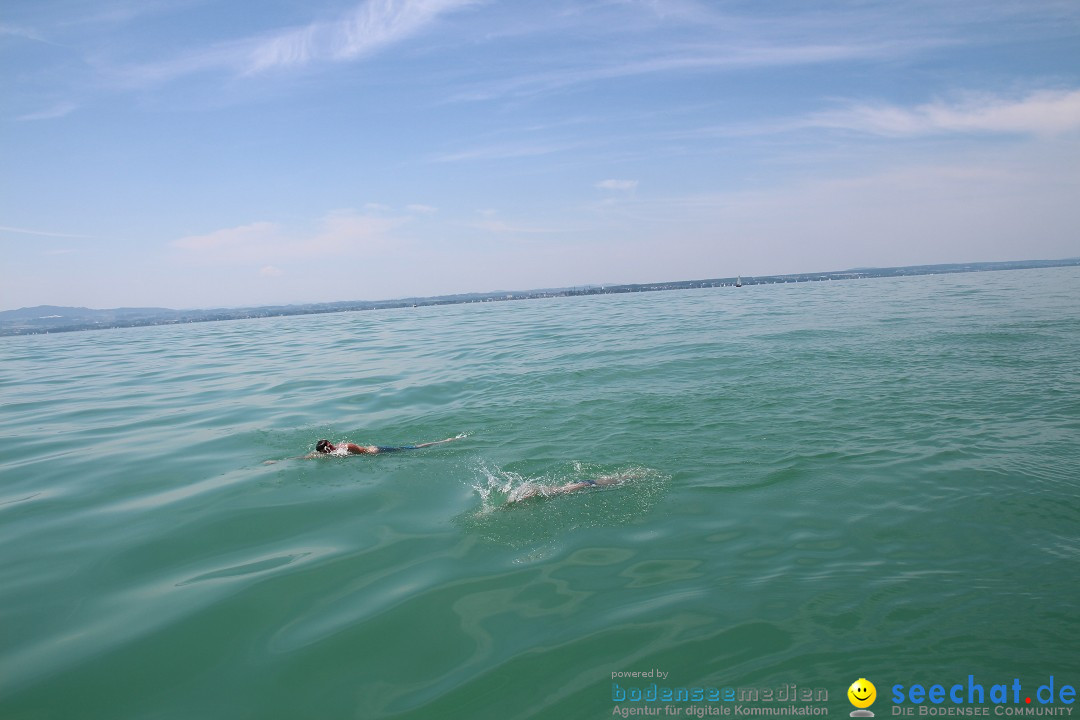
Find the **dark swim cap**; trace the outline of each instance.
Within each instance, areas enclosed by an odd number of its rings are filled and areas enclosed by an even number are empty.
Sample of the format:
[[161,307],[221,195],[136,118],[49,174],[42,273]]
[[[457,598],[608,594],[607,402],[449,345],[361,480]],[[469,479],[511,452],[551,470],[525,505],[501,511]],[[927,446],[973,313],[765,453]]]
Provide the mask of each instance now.
[[320,439],[317,443],[315,447],[316,451],[322,453],[328,453],[331,451],[329,450],[330,442],[325,439]]

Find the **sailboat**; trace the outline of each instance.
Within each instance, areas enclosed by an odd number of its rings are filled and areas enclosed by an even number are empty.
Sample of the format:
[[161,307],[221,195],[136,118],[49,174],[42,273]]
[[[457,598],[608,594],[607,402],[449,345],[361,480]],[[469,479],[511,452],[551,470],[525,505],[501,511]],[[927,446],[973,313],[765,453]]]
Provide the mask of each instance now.
[[740,274],[737,278],[735,286],[738,287],[742,287],[742,283],[741,276]]

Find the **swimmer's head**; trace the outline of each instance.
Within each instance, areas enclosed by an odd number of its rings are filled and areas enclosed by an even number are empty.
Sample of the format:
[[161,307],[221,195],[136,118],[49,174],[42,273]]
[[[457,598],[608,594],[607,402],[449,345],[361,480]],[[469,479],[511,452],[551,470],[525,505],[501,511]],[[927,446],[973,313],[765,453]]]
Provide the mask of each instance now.
[[315,447],[317,452],[326,454],[331,452],[334,450],[334,446],[328,440],[324,439],[320,439],[317,443]]

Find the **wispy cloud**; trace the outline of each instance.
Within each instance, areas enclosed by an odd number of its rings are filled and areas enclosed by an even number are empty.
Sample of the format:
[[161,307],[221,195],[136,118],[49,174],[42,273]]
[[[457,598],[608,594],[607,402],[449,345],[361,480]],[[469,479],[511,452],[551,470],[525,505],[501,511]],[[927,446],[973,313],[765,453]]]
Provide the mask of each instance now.
[[263,268],[276,266],[268,263],[287,263],[307,259],[356,257],[372,250],[383,249],[392,242],[390,231],[402,224],[406,219],[359,213],[349,210],[332,212],[320,220],[316,229],[304,232],[291,230],[276,223],[262,222],[218,230],[207,234],[183,237],[171,244],[191,259],[213,263],[224,262],[234,264],[258,265]]
[[[517,17],[482,35],[483,41],[513,43],[504,61],[490,70],[486,79],[459,86],[449,99],[461,102],[528,98],[612,81],[660,75],[710,74],[906,58],[971,41],[963,26],[980,20],[978,11],[933,11],[941,4],[927,3],[928,12],[913,18],[911,12],[886,3],[863,3],[857,6],[786,3],[782,10],[768,4],[695,2],[684,0],[645,1],[621,0],[612,2],[553,4],[565,12],[534,13],[526,22]],[[535,48],[543,54],[526,56],[529,62],[517,64],[522,48]],[[556,46],[558,53],[542,52]]]
[[19,37],[40,42],[48,42],[41,34],[31,28],[0,24],[0,36],[6,36]]
[[41,4],[42,20],[55,28],[75,28],[82,29],[93,26],[95,31],[105,28],[113,29],[150,17],[172,14],[206,4],[206,0],[97,0],[93,2],[71,3],[65,8],[48,8]]
[[916,136],[943,133],[997,133],[1043,135],[1058,135],[1080,130],[1080,90],[1041,90],[1020,99],[1007,99],[990,95],[973,95],[961,101],[952,103],[938,101],[907,108],[884,104],[854,104],[841,110],[818,113],[796,122],[794,126],[833,128],[893,137]]
[[26,114],[16,117],[17,121],[31,121],[55,119],[64,117],[75,111],[79,107],[75,104],[66,102],[57,104],[43,110]]
[[555,142],[549,143],[519,142],[482,146],[440,155],[433,158],[435,162],[445,163],[467,161],[499,160],[541,156],[568,151],[580,146],[581,142]]
[[978,134],[1004,134],[1049,137],[1080,131],[1080,90],[1035,90],[1022,97],[997,95],[986,93],[961,93],[954,101],[938,100],[913,106],[861,101],[851,101],[838,108],[795,117],[720,125],[673,133],[675,138],[738,138],[813,130],[836,130],[887,138],[903,139],[939,135]]
[[484,219],[467,224],[468,227],[500,235],[523,235],[556,233],[562,231],[552,228],[507,221],[500,218],[497,210],[491,209],[483,209],[476,212]]
[[288,31],[260,42],[251,53],[249,71],[256,72],[281,65],[287,66],[321,60],[349,60],[364,56],[401,41],[421,31],[443,14],[475,4],[476,0],[369,0],[334,22],[312,24],[306,27]]
[[200,252],[209,252],[229,251],[237,248],[254,249],[276,242],[281,237],[281,229],[273,223],[267,222],[259,222],[248,225],[219,230],[208,234],[196,236],[188,236],[177,240],[172,244],[178,248]]
[[206,71],[221,70],[243,76],[255,75],[276,69],[298,68],[316,64],[350,61],[369,56],[420,33],[431,26],[440,16],[476,4],[479,0],[367,0],[333,21],[323,21],[253,37],[226,42],[161,62],[131,67],[120,72],[125,81],[136,84],[161,82]]
[[0,232],[49,237],[66,238],[89,238],[90,236],[85,235],[47,231],[5,226],[0,226]]
[[[1001,143],[974,155],[945,158],[915,156],[903,162],[851,173],[822,174],[773,186],[687,195],[651,196],[605,207],[604,222],[620,228],[625,238],[659,229],[670,251],[659,254],[655,271],[691,278],[702,267],[724,267],[715,274],[791,272],[868,265],[901,265],[922,263],[1074,256],[1076,252],[1075,228],[1080,220],[1080,207],[1074,200],[1080,188],[1076,170],[1080,145],[1072,141],[1040,145],[1038,150]],[[670,259],[693,258],[693,263]]]
[[559,232],[558,230],[547,228],[512,223],[500,220],[487,220],[470,224],[469,227],[497,234],[543,234]]
[[280,268],[270,265],[260,268],[259,274],[264,277],[278,277],[283,275],[285,273]]
[[755,43],[736,48],[694,49],[659,55],[647,59],[613,60],[599,66],[580,66],[539,73],[526,74],[503,81],[498,81],[461,91],[450,99],[457,101],[479,101],[505,97],[526,97],[596,82],[630,77],[665,73],[717,71],[814,64],[881,57],[893,51],[880,44],[811,44],[784,46],[764,43]]
[[606,179],[595,184],[596,188],[605,190],[622,191],[626,192],[635,190],[639,184],[637,180]]

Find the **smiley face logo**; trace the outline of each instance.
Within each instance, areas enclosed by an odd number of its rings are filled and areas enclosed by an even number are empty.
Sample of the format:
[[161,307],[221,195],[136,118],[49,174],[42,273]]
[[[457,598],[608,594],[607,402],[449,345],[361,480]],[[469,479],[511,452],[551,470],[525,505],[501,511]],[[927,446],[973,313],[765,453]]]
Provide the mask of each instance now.
[[851,685],[848,690],[848,697],[851,703],[857,708],[864,709],[873,704],[876,698],[876,688],[872,683],[864,678],[860,678]]

